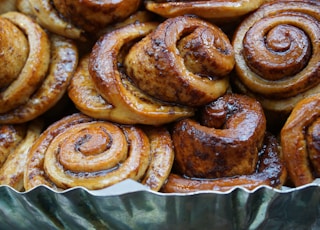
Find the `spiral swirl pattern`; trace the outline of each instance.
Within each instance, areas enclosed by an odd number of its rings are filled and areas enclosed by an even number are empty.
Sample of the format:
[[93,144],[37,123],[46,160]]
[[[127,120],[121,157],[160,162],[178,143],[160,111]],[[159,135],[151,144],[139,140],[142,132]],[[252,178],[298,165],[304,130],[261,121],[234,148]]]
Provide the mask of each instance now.
[[304,99],[298,102],[292,111],[281,131],[281,145],[284,158],[288,171],[289,177],[295,186],[300,186],[312,182],[314,178],[320,176],[320,165],[319,156],[320,152],[319,148],[320,120],[320,94],[315,94]]
[[194,108],[185,107],[158,100],[150,96],[133,84],[123,68],[123,57],[127,55],[131,44],[144,37],[157,27],[157,23],[137,23],[122,27],[102,36],[100,40],[95,45],[90,55],[85,56],[81,61],[68,89],[68,95],[80,111],[88,115],[96,118],[105,119],[125,124],[145,124],[156,125],[168,123],[182,117],[192,116],[194,113]]
[[[0,86],[6,89],[1,91],[0,113],[4,113],[9,111],[15,107],[26,102],[37,86],[44,78],[50,59],[50,43],[47,35],[38,24],[34,23],[31,19],[17,12],[10,12],[0,16],[10,21],[17,29],[21,29],[23,33],[28,35],[28,44],[29,48],[28,55],[26,59],[26,63],[21,67],[21,71],[17,71],[19,76],[10,76],[10,86],[2,85]],[[12,39],[9,34],[1,33],[1,36],[5,36],[6,41]],[[13,62],[9,62],[12,66],[8,68],[15,68]],[[15,52],[18,52],[20,47],[16,47]],[[12,46],[8,43],[8,50]],[[19,78],[19,82],[15,80]],[[24,86],[28,84],[28,88]],[[23,46],[22,49],[26,49]],[[35,68],[38,71],[34,71]]]
[[[58,35],[48,34],[36,23],[29,17],[17,12],[9,12],[1,16],[0,20],[5,20],[20,33],[14,32],[14,36],[18,36],[16,44],[6,43],[6,47],[11,51],[2,56],[2,64],[6,65],[5,71],[0,72],[0,78],[5,80],[1,80],[0,107],[0,124],[6,124],[21,123],[29,121],[43,114],[56,104],[61,98],[65,92],[78,63],[78,51],[76,46],[72,41]],[[2,39],[5,35],[9,41],[13,40],[9,35],[13,33],[1,33]],[[28,35],[25,38],[24,34]]]
[[146,93],[161,100],[191,106],[200,106],[210,102],[225,93],[229,85],[228,73],[233,69],[234,63],[234,56],[233,49],[227,36],[217,27],[198,18],[189,16],[182,16],[168,19],[162,23],[151,33],[142,40],[134,45],[126,57],[124,63],[126,71],[135,84]]
[[[26,166],[24,186],[28,190],[38,185],[46,185],[59,190],[78,186],[82,186],[89,189],[101,189],[121,181],[129,178],[139,181],[145,179],[142,183],[152,189],[159,189],[171,169],[173,158],[173,152],[170,141],[165,141],[170,137],[165,130],[160,131],[159,134],[148,135],[140,128],[133,126],[126,126],[104,121],[96,120],[81,114],[73,114],[58,121],[45,130],[30,150]],[[156,152],[162,156],[156,161],[153,152]],[[159,150],[155,150],[153,146],[159,146]],[[161,149],[168,149],[162,152]],[[162,168],[158,168],[159,164]]]
[[308,95],[315,93],[319,91],[320,49],[320,29],[319,25],[320,17],[320,6],[318,1],[305,1],[279,1],[271,2],[262,6],[242,22],[235,33],[234,38],[232,42],[235,50],[236,66],[236,75],[234,79],[235,87],[243,93],[256,97],[261,103],[266,110],[288,114],[299,100]]

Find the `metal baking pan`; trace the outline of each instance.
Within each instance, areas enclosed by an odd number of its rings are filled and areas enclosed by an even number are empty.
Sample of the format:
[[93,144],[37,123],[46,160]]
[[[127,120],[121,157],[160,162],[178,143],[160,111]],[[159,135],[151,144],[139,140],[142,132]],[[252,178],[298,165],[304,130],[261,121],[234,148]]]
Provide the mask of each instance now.
[[320,229],[320,184],[317,180],[311,184],[297,188],[285,188],[281,190],[263,186],[259,187],[252,191],[237,187],[227,192],[202,191],[185,194],[167,194],[150,191],[140,184],[132,180],[126,180],[103,190],[91,191],[78,187],[59,192],[44,186],[37,187],[27,192],[18,192],[7,186],[0,186],[0,229],[98,229],[153,229],[269,229]]

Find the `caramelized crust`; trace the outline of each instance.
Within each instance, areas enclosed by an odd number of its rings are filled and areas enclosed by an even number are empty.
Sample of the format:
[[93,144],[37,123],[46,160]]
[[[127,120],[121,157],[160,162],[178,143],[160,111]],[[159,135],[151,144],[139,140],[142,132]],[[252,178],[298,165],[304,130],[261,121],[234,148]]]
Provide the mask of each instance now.
[[275,137],[271,135],[266,135],[264,143],[259,153],[259,159],[256,170],[251,174],[246,175],[242,174],[231,177],[209,179],[203,178],[190,178],[179,175],[180,174],[171,173],[168,178],[161,191],[167,193],[186,193],[204,190],[219,191],[223,192],[228,191],[236,187],[244,188],[249,190],[253,190],[259,186],[265,185],[280,189],[285,182],[287,177],[287,172],[280,155],[279,144]]
[[320,173],[320,164],[319,159],[320,151],[319,147],[320,103],[320,94],[315,94],[304,99],[297,103],[287,120],[281,131],[281,145],[284,158],[290,179],[294,184],[296,186],[300,186],[312,182],[315,177],[319,177]]
[[202,114],[202,119],[199,124],[196,120],[184,119],[176,123],[173,129],[173,140],[175,148],[175,162],[177,169],[180,173],[189,177],[208,178],[218,178],[224,176],[228,177],[242,174],[244,175],[254,173],[258,159],[258,152],[262,144],[266,128],[266,120],[262,109],[259,103],[254,99],[241,95],[227,94],[206,106]]
[[174,169],[168,179],[162,190],[165,192],[188,192],[200,190],[215,190],[224,191],[236,186],[242,186],[249,189],[252,189],[260,185],[269,185],[275,187],[281,187],[286,178],[286,172],[280,156],[279,144],[274,136],[266,133],[266,120],[261,106],[256,100],[243,95],[231,94],[227,94],[206,106],[201,116],[200,123],[195,120],[185,119],[177,122],[173,128],[173,132],[172,136],[175,150],[175,156]]

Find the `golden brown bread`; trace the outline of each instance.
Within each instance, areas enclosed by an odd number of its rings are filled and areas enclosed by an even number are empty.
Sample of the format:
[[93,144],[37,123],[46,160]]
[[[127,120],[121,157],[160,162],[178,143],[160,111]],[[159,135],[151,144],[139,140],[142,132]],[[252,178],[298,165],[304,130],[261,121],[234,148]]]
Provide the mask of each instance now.
[[[258,99],[266,111],[273,110],[283,112],[287,115],[294,105],[305,96],[319,91],[317,77],[319,70],[319,43],[311,44],[319,39],[319,2],[312,0],[293,0],[269,1],[246,19],[236,32],[232,48],[221,29],[199,18],[203,17],[214,20],[237,18],[257,8],[263,1],[232,1],[241,7],[234,11],[233,4],[226,4],[225,0],[217,1],[145,2],[150,11],[135,15],[118,17],[110,24],[99,20],[109,20],[111,15],[91,17],[93,1],[27,1],[19,0],[21,12],[32,16],[34,20],[21,18],[16,12],[0,15],[0,28],[6,28],[1,35],[1,45],[9,54],[0,63],[0,80],[3,97],[0,115],[0,123],[20,123],[39,117],[61,98],[77,64],[77,52],[74,43],[62,36],[83,40],[85,30],[93,32],[102,24],[107,25],[95,35],[103,35],[97,43],[92,54],[83,56],[69,88],[69,95],[78,109],[95,119],[101,119],[128,124],[145,124],[160,125],[193,116],[198,107],[210,102],[223,95],[229,86],[229,74],[235,63],[233,52],[234,46],[237,55],[243,55],[246,63],[245,71],[241,74],[242,62],[237,58],[236,77],[231,80],[238,91]],[[199,158],[207,158],[199,152],[207,152],[205,148],[197,148],[198,159],[192,157],[178,150],[175,169],[184,173],[188,177],[210,177],[208,181],[186,182],[195,187],[208,188],[214,186],[223,190],[241,184],[250,189],[262,184],[282,185],[284,176],[279,158],[270,157],[279,155],[274,138],[265,138],[271,141],[268,145],[260,139],[260,144],[249,142],[245,148],[238,144],[229,144],[229,151],[234,145],[238,152],[251,154],[247,150],[264,148],[270,150],[273,154],[257,154],[246,159],[247,164],[240,164],[234,167],[241,159],[234,157],[230,160],[213,158],[214,166],[199,161]],[[29,96],[20,96],[17,102],[6,99],[5,89],[16,80],[18,75],[29,69],[23,70],[30,53],[34,52],[32,48],[41,44],[29,46],[29,37],[41,37],[43,44],[47,43],[49,54],[42,49],[43,61],[48,68],[36,66],[40,73],[50,73],[51,78],[42,77],[45,86],[35,91],[18,87],[20,92],[29,91]],[[156,128],[148,132],[143,127],[143,131],[148,136],[150,148],[159,151],[153,156],[159,156],[159,152],[167,154],[160,155],[169,162],[173,160],[169,137],[166,131]],[[317,147],[318,121],[308,127],[306,142],[309,149],[309,157],[313,159],[311,179],[318,176]],[[182,139],[199,142],[201,138],[181,134],[183,129],[200,134],[194,127],[196,121],[187,118],[175,137],[175,141],[186,148],[191,149],[190,144],[182,144]],[[156,171],[150,172],[149,178],[137,179],[141,182],[148,183],[151,189],[158,190],[161,183],[154,183],[168,177],[168,171]],[[211,95],[198,91],[191,86],[195,78],[173,80],[181,71],[183,76],[197,75],[195,79],[202,79],[204,88],[211,90]],[[277,83],[270,83],[266,96],[258,90],[262,88],[258,82],[280,81],[291,82],[284,92],[277,91]],[[162,10],[154,13],[171,18],[160,24],[146,22],[155,19],[149,13],[154,9],[158,10]],[[212,119],[207,110],[205,126],[215,126],[222,120],[224,115]],[[242,79],[251,72],[260,77],[252,84]],[[265,165],[266,169],[255,170],[255,166],[264,160],[274,162],[273,166]],[[299,85],[294,85],[289,79],[297,74],[304,76]],[[294,61],[288,63],[288,57],[281,54],[289,53],[287,47],[296,47],[291,56]],[[40,25],[62,37],[36,30]],[[255,39],[260,34],[268,43],[266,48]],[[185,16],[173,17],[165,15],[174,14],[180,15],[190,12],[199,16]],[[224,10],[223,14],[211,14],[217,5]],[[222,161],[228,162],[220,172],[209,169],[220,167]],[[178,176],[173,173],[169,176],[168,187]],[[123,8],[115,13],[127,13],[128,5],[122,4]],[[151,137],[157,133],[163,137],[152,143]],[[231,180],[217,179],[224,175],[235,177]],[[268,51],[272,49],[274,54],[279,51],[281,55],[274,58]],[[37,77],[32,77],[28,85],[41,85],[33,81]],[[213,80],[221,83],[213,87],[208,84]],[[288,25],[278,25],[278,17]],[[31,25],[26,29],[22,26],[29,20]],[[261,21],[250,23],[249,19],[260,19],[262,17]],[[160,144],[160,139],[167,143],[167,148]],[[218,45],[217,50],[211,51],[212,45]],[[107,60],[100,58],[109,55],[113,58]],[[185,159],[191,159],[186,169]],[[267,172],[274,172],[272,179]],[[267,63],[274,63],[270,69]],[[302,165],[301,171],[308,170]],[[177,179],[183,184],[187,181]],[[258,49],[264,49],[261,55]],[[12,65],[16,68],[4,68]],[[63,156],[62,161],[69,162]],[[280,64],[272,61],[278,59]],[[52,96],[56,99],[46,100]],[[56,79],[64,80],[64,84]],[[210,15],[205,13],[210,9]],[[307,85],[307,91],[302,90]],[[299,21],[292,21],[297,17]],[[304,47],[300,51],[297,47]],[[289,43],[295,41],[302,43]],[[273,24],[278,26],[271,28]]]

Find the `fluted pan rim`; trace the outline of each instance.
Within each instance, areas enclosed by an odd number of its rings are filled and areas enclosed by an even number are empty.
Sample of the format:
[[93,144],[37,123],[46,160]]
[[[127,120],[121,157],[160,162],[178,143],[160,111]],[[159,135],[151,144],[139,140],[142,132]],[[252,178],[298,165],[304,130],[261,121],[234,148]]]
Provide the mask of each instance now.
[[0,185],[0,194],[2,190],[3,191],[8,190],[11,192],[18,194],[22,196],[34,193],[43,192],[51,194],[66,194],[74,192],[78,190],[86,193],[90,196],[96,197],[100,197],[117,196],[127,195],[144,192],[153,194],[159,196],[193,196],[199,194],[230,194],[236,191],[240,190],[246,193],[250,194],[258,192],[260,190],[267,190],[272,191],[276,193],[283,194],[287,194],[311,188],[317,189],[320,188],[320,178],[317,178],[311,183],[299,186],[294,188],[290,187],[282,186],[281,189],[272,187],[267,185],[261,185],[251,190],[245,188],[241,186],[235,186],[228,191],[224,191],[202,190],[190,192],[182,193],[165,193],[151,190],[137,181],[130,179],[126,179],[116,184],[103,189],[95,190],[91,190],[81,186],[77,186],[63,190],[56,190],[46,185],[38,185],[32,188],[27,191],[18,191],[11,187],[7,185]]

